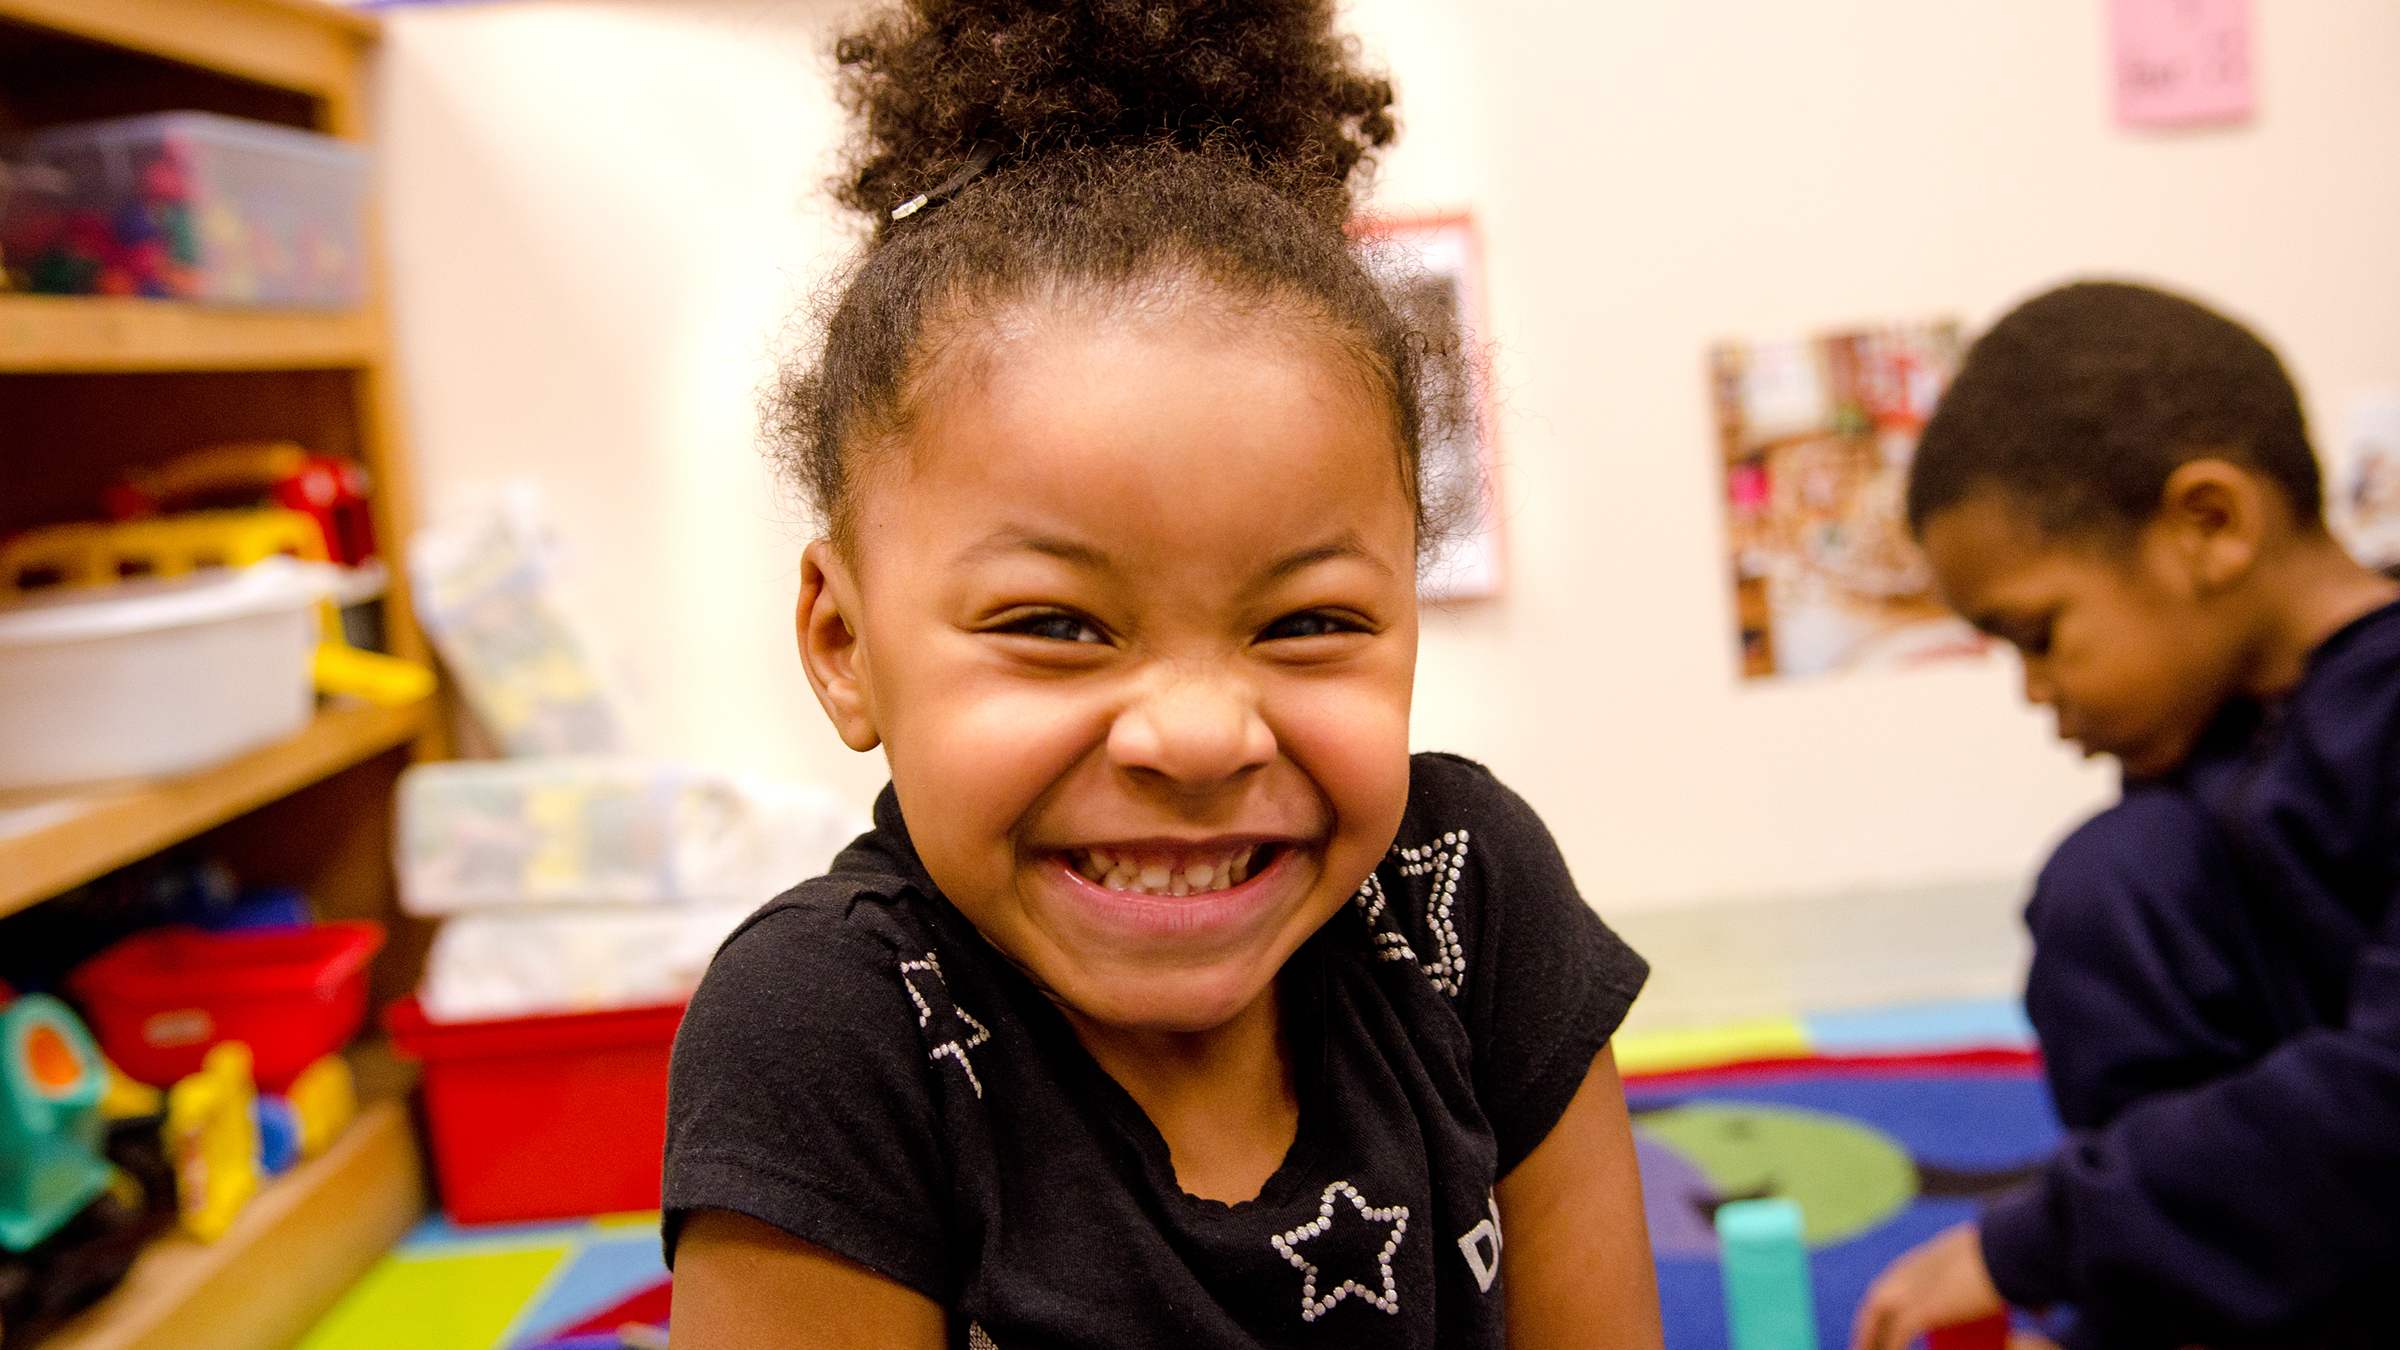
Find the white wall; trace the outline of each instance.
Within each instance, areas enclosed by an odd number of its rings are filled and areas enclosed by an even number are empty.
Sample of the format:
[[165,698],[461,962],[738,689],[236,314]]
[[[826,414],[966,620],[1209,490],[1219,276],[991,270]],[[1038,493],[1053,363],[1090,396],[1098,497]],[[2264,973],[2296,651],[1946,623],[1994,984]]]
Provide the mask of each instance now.
[[[2258,4],[2261,113],[2245,128],[2173,135],[2121,133],[2108,120],[2103,7],[2095,0],[1935,6],[1916,1],[1359,0],[1352,24],[1398,76],[1409,131],[1380,188],[1391,208],[1471,206],[1483,225],[1505,400],[1499,417],[1513,591],[1501,602],[1427,616],[1416,739],[1485,758],[1546,814],[1592,899],[1614,911],[1749,896],[2021,877],[2060,831],[2112,791],[2112,775],[2048,743],[2047,720],[2016,707],[2012,662],[1770,687],[1737,687],[1702,360],[1711,339],[1950,313],[1981,325],[2031,289],[2092,272],[2167,279],[2256,320],[2294,364],[2322,429],[2354,388],[2400,378],[2400,9],[2378,0]],[[764,0],[524,0],[389,12],[382,123],[401,336],[428,496],[464,480],[539,474],[675,750],[833,782],[865,800],[881,769],[839,747],[809,700],[788,641],[796,536],[753,447],[752,402],[774,331],[842,236],[813,193],[837,127],[820,52],[837,9]]]

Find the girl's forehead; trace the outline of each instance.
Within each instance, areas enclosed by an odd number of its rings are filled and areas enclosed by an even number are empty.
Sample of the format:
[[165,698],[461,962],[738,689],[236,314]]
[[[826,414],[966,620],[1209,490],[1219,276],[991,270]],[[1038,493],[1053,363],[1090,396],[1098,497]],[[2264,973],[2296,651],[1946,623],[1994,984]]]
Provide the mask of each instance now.
[[1388,405],[1327,344],[1267,328],[1181,323],[1175,315],[1086,314],[1057,314],[1010,329],[970,365],[964,359],[923,401],[889,452],[888,466],[860,485],[862,535],[931,557],[971,551],[984,534],[1085,538],[1119,556],[1169,547],[1214,550],[1226,543],[1279,550],[1301,535],[1348,532],[1373,539],[1398,567],[1414,568],[1415,514]]

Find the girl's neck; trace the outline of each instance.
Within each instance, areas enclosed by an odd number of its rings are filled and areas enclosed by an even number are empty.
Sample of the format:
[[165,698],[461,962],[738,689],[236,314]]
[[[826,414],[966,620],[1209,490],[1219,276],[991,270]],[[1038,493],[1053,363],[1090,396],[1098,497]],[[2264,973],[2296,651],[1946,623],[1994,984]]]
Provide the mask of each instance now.
[[1272,982],[1248,1007],[1220,1027],[1193,1033],[1130,1030],[1098,1023],[1061,1007],[1088,1053],[1135,1100],[1167,1144],[1178,1185],[1189,1194],[1230,1204],[1254,1199],[1281,1164],[1298,1134],[1298,1102],[1277,987]]

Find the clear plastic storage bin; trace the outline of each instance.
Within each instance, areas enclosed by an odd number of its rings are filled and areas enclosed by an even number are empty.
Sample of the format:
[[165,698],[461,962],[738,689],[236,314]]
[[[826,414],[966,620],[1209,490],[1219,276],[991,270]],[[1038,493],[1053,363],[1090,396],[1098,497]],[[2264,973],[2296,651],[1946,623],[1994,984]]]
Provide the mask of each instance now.
[[10,276],[25,289],[45,293],[129,295],[225,303],[338,308],[359,305],[365,296],[364,205],[369,163],[361,151],[334,138],[286,127],[197,112],[173,112],[49,128],[28,136],[11,156],[22,182],[66,185],[64,191],[12,192],[0,239]]

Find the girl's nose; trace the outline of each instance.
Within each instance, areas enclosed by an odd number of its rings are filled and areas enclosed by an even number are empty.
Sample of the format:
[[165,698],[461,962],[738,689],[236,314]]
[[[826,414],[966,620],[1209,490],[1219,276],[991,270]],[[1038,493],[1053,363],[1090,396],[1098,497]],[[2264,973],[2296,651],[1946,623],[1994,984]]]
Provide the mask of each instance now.
[[1239,682],[1185,676],[1166,680],[1121,712],[1112,725],[1107,743],[1110,756],[1120,767],[1154,773],[1185,787],[1206,787],[1271,762],[1277,750],[1276,739],[1259,711],[1256,693]]

